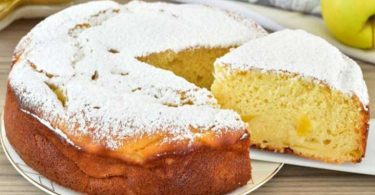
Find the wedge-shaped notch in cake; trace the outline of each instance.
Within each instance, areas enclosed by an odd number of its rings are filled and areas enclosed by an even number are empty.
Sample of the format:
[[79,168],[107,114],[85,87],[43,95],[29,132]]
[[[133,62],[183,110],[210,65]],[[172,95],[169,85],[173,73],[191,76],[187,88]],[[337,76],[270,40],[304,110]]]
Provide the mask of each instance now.
[[323,39],[300,30],[284,30],[249,42],[218,59],[215,63],[215,80],[212,86],[212,91],[222,106],[236,110],[248,124],[251,132],[251,144],[258,148],[285,153],[292,153],[300,156],[332,163],[360,162],[365,153],[369,115],[369,102],[367,90],[360,67],[353,61]]

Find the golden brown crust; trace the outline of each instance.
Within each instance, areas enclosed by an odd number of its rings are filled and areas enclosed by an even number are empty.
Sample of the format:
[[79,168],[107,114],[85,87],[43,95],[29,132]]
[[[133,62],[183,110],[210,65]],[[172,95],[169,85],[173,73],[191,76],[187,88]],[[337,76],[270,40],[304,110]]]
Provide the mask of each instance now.
[[5,127],[8,139],[22,159],[31,167],[50,179],[75,190],[91,194],[218,194],[228,192],[246,183],[250,178],[249,140],[240,140],[231,146],[224,148],[214,148],[204,147],[185,154],[164,156],[153,160],[143,165],[133,165],[117,159],[84,152],[69,144],[33,117],[21,111],[16,97],[8,85],[4,116]]

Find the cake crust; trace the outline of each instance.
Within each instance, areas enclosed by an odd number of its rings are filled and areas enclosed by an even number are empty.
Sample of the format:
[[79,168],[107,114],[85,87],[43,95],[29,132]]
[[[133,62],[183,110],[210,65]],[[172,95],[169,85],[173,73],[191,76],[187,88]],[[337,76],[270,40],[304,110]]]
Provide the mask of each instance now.
[[205,194],[219,194],[227,192],[245,184],[250,178],[249,139],[241,139],[237,143],[225,148],[212,148],[206,147],[184,154],[162,156],[143,165],[133,165],[121,160],[88,153],[71,145],[64,139],[60,137],[32,116],[22,111],[16,96],[15,96],[8,84],[4,116],[5,127],[8,139],[22,159],[30,166],[48,178],[60,184],[81,192],[92,194]]

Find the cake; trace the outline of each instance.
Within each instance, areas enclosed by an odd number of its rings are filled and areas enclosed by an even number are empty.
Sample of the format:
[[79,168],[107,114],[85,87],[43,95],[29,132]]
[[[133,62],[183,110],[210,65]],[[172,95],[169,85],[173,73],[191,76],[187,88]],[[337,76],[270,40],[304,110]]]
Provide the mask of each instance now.
[[215,78],[211,91],[223,108],[234,109],[249,126],[251,137],[251,144],[257,148],[285,153],[291,153],[304,157],[332,163],[360,162],[365,153],[369,115],[369,102],[367,90],[360,67],[352,60],[324,40],[301,30],[283,30],[258,39],[252,40],[218,59],[215,63]]
[[16,48],[8,82],[4,115],[6,134],[14,149],[29,166],[53,181],[80,192],[91,194],[222,194],[245,184],[251,177],[249,150],[250,142],[247,126],[234,111],[221,108],[211,93],[207,89],[213,81],[212,73],[214,60],[234,48],[250,40],[266,35],[265,31],[252,21],[221,10],[199,5],[179,5],[163,3],[147,3],[135,1],[124,5],[109,1],[97,1],[71,7],[49,17],[39,24],[21,40]]

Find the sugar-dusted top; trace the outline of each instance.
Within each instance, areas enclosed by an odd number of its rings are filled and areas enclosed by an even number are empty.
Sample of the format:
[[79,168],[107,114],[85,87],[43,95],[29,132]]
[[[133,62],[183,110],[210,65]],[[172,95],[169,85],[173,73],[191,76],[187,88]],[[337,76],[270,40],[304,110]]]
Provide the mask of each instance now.
[[218,66],[228,66],[232,71],[256,69],[271,71],[284,71],[296,73],[322,81],[335,89],[347,94],[354,94],[358,97],[365,107],[368,105],[369,101],[367,90],[360,67],[352,60],[343,54],[336,48],[323,39],[308,33],[302,30],[283,30],[255,40],[252,40],[220,58],[214,64]]
[[199,138],[204,137],[208,131],[219,139],[222,134],[231,133],[239,138],[244,135],[246,127],[234,111],[219,109],[216,101],[208,90],[199,88],[169,71],[159,69],[137,60],[137,57],[167,50],[178,51],[198,47],[225,47],[239,45],[251,39],[264,35],[265,31],[253,22],[217,9],[196,5],[178,5],[162,3],[145,3],[137,1],[124,5],[108,1],[101,1],[74,6],[52,16],[37,25],[17,46],[15,54],[15,63],[9,77],[10,85],[22,104],[22,108],[50,125],[60,134],[65,134],[68,139],[79,147],[83,147],[80,141],[90,140],[90,144],[101,146],[112,151],[121,150],[132,140],[162,134],[160,145],[169,143],[182,142],[191,145]]

